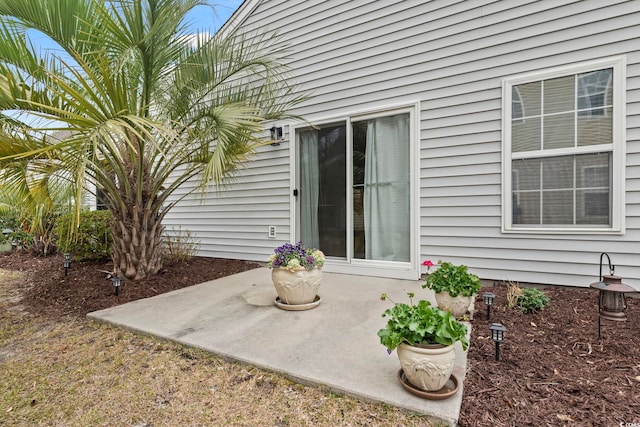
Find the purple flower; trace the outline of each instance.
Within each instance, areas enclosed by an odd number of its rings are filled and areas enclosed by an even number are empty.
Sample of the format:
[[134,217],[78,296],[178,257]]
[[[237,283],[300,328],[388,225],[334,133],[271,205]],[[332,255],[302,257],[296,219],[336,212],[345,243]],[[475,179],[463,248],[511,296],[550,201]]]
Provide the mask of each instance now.
[[298,265],[306,269],[312,269],[317,267],[321,267],[324,263],[324,255],[318,249],[307,249],[301,241],[299,241],[294,245],[290,243],[286,243],[274,249],[274,252],[267,263],[267,267],[272,268],[281,268],[290,265]]

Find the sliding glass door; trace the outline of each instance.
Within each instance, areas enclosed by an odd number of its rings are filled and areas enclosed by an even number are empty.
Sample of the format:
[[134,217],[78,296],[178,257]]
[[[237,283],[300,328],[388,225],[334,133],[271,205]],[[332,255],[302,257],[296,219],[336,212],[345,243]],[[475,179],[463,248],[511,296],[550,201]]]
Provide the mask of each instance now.
[[324,125],[317,128],[298,131],[298,172],[299,194],[298,200],[299,236],[309,246],[319,247],[329,257],[343,259],[350,263],[360,260],[410,263],[411,259],[411,206],[410,117],[408,113],[359,119]]

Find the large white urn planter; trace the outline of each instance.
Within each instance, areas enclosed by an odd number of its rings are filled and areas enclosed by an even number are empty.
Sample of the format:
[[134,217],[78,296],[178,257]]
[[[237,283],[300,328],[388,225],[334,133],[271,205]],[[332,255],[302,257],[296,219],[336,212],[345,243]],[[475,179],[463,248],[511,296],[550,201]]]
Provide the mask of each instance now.
[[451,297],[449,293],[445,291],[434,294],[436,299],[438,307],[443,310],[448,311],[455,317],[460,317],[466,314],[471,304],[473,297],[458,295],[455,297]]
[[402,343],[398,346],[397,351],[398,357],[404,373],[408,382],[419,389],[431,392],[441,390],[447,383],[452,373],[455,362],[455,345],[444,346],[440,345],[414,346]]
[[297,309],[313,308],[319,302],[318,291],[322,277],[322,270],[319,268],[314,268],[310,270],[303,269],[291,270],[280,268],[276,268],[272,270],[272,280],[277,292],[278,296],[275,303],[281,308],[288,309],[286,306],[291,306],[289,309]]

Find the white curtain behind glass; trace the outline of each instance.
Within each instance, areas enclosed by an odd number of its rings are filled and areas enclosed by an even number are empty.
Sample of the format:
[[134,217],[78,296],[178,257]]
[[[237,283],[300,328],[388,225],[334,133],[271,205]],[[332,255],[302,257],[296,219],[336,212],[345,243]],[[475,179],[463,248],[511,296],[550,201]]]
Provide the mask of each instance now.
[[409,154],[409,118],[407,114],[375,119],[368,121],[366,141],[365,174],[364,205],[366,253],[366,259],[410,262],[410,188],[409,177],[410,173]]
[[307,247],[314,248],[319,248],[318,210],[319,178],[318,155],[318,135],[316,131],[305,131],[300,133],[300,160],[301,168],[300,179],[301,183],[300,194],[301,201],[300,205],[301,225],[301,239]]

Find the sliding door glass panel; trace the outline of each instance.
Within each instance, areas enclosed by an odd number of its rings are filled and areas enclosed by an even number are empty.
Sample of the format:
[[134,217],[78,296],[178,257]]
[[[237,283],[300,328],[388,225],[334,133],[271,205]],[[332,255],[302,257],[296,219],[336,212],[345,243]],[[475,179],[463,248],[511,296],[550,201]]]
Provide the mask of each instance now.
[[363,259],[406,262],[410,262],[410,137],[409,114],[402,114],[393,116],[353,122],[353,257]]
[[337,124],[322,127],[316,130],[307,130],[299,133],[300,148],[299,152],[300,176],[300,238],[309,247],[316,247],[322,250],[327,256],[346,258],[347,215],[346,196],[346,124]]

